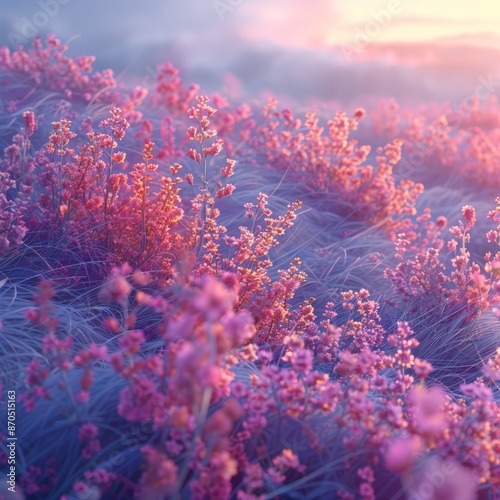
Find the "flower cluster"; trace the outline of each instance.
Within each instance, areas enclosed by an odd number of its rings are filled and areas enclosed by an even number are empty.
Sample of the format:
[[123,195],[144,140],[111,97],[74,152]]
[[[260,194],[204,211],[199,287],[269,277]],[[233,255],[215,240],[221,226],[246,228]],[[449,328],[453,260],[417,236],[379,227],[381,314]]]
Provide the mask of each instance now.
[[[172,64],[159,65],[155,90],[119,88],[110,71],[93,72],[93,57],[68,58],[65,46],[50,35],[44,45],[38,36],[30,49],[0,49],[0,121],[6,116],[0,172],[0,406],[7,404],[7,390],[17,390],[18,441],[24,444],[16,485],[25,498],[170,498],[262,500],[269,497],[365,499],[410,497],[443,498],[494,498],[500,487],[500,350],[498,337],[500,278],[500,203],[485,215],[469,190],[461,212],[427,190],[404,168],[420,154],[431,185],[438,164],[441,176],[456,166],[475,175],[475,187],[496,174],[499,112],[496,102],[470,105],[457,125],[430,106],[416,113],[385,100],[376,111],[293,114],[291,107],[278,111],[276,100],[263,107],[235,92],[200,96],[198,85],[185,85]],[[0,465],[9,461],[4,430],[0,435]],[[485,236],[478,236],[483,224],[491,224]]]
[[400,161],[402,142],[397,140],[376,149],[375,166],[366,163],[371,151],[370,145],[358,145],[358,141],[350,138],[351,132],[358,129],[359,121],[364,115],[364,109],[357,110],[353,117],[349,117],[343,112],[337,112],[334,118],[322,124],[320,118],[311,112],[306,114],[304,123],[287,108],[280,112],[276,111],[277,101],[271,101],[262,112],[264,123],[256,128],[254,140],[249,141],[259,154],[263,155],[268,165],[275,169],[290,171],[293,179],[304,184],[315,193],[322,192],[327,193],[338,200],[335,210],[345,216],[351,216],[371,224],[383,223],[391,235],[397,227],[401,228],[408,224],[408,220],[399,220],[401,216],[416,214],[414,206],[423,189],[423,185],[407,179],[397,182],[393,174],[393,168]]

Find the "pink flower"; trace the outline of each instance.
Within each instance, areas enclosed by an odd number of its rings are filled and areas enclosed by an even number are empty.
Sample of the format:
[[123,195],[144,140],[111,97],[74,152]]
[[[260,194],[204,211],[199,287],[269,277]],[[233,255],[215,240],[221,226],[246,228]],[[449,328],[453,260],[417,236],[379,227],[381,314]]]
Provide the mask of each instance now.
[[417,358],[414,360],[414,364],[413,368],[417,376],[422,379],[425,379],[433,369],[432,365],[428,362]]
[[373,488],[370,483],[365,482],[361,484],[359,489],[361,498],[363,500],[375,500],[375,497]]
[[476,222],[476,215],[474,207],[473,207],[469,205],[465,205],[462,209],[462,213],[464,217],[466,220],[466,224],[465,231],[469,231],[474,225]]
[[354,113],[354,118],[358,119],[358,120],[363,118],[366,114],[366,112],[364,108],[357,108]]
[[437,229],[442,230],[444,230],[448,222],[446,217],[442,216],[439,216],[436,220],[436,225]]
[[259,362],[265,365],[270,364],[273,359],[273,353],[269,351],[265,350],[259,350],[258,354],[258,358]]
[[131,356],[136,355],[140,350],[141,345],[145,342],[145,338],[143,332],[139,330],[133,330],[128,332],[119,339],[119,343],[121,348],[125,351]]
[[244,482],[247,487],[251,489],[257,489],[261,488],[264,484],[264,477],[262,468],[259,463],[253,463],[248,466],[245,471],[245,475]]
[[487,232],[486,237],[487,235],[487,240],[489,243],[493,243],[496,242],[497,238],[498,238],[499,234],[498,232],[494,230],[491,230]]
[[164,405],[164,397],[161,393],[157,392],[155,384],[151,379],[141,376],[134,379],[132,383],[132,387],[125,387],[120,393],[120,399],[118,407],[118,414],[131,422],[137,421],[138,422],[151,419],[156,411]]
[[196,283],[200,288],[193,300],[192,303],[196,310],[206,316],[209,321],[213,321],[219,319],[231,310],[235,300],[234,294],[227,289],[221,282],[211,275],[205,275],[198,279]]
[[27,111],[23,113],[23,117],[25,122],[26,130],[26,134],[27,138],[31,137],[33,134],[35,129],[36,123],[35,114],[31,111]]
[[118,268],[114,268],[111,273],[106,283],[100,291],[99,295],[101,299],[106,302],[115,302],[121,304],[125,304],[132,290],[133,289],[125,277],[133,271],[127,263]]
[[81,481],[76,481],[73,486],[73,490],[79,495],[81,495],[85,494],[88,489],[88,485]]
[[369,483],[373,483],[375,479],[373,471],[374,470],[370,467],[369,466],[358,469],[358,475],[362,480],[367,482]]
[[216,193],[216,199],[219,199],[224,197],[231,196],[231,195],[234,191],[236,189],[234,185],[231,184],[227,184],[219,189]]
[[187,156],[198,163],[202,162],[201,161],[201,156],[199,152],[192,148],[191,148],[186,152],[186,156]]
[[357,362],[356,357],[348,351],[341,351],[338,356],[339,360],[335,368],[334,368],[339,374],[344,376],[349,374],[353,372],[356,366]]
[[292,352],[290,358],[290,362],[293,368],[298,371],[305,374],[309,373],[312,368],[313,360],[313,354],[311,350],[307,349],[297,349]]
[[294,469],[300,469],[300,463],[295,453],[290,449],[284,449],[281,454],[273,459],[273,464],[277,467],[281,469],[291,468]]
[[231,385],[231,394],[233,397],[238,399],[247,397],[248,391],[246,385],[239,381],[235,382]]
[[222,324],[224,328],[224,332],[231,340],[232,347],[239,347],[252,340],[255,334],[255,328],[252,315],[248,311],[244,310],[234,314],[230,313],[225,316],[222,321]]
[[286,476],[273,467],[270,467],[267,472],[266,474],[270,481],[276,484],[280,484],[284,482],[286,480]]
[[224,143],[223,139],[217,138],[214,143],[210,146],[203,148],[203,152],[205,156],[215,156],[219,154],[222,151]]
[[227,162],[226,166],[221,169],[221,174],[226,178],[231,176],[234,175],[234,167],[236,163],[236,161],[235,160],[227,159],[226,162]]
[[446,419],[446,415],[442,407],[445,400],[445,395],[441,388],[434,386],[424,390],[420,387],[413,388],[406,399],[411,406],[411,414],[413,415],[416,431],[425,436],[432,436],[437,434],[443,430],[447,424]]
[[177,467],[175,463],[158,450],[148,444],[140,448],[146,460],[146,469],[141,478],[141,493],[140,498],[146,500],[160,498],[164,498],[170,495],[175,487],[177,480]]
[[417,435],[404,438],[397,438],[391,441],[385,453],[384,458],[386,468],[392,472],[401,473],[411,468],[422,449],[422,444],[421,440]]
[[79,440],[81,441],[85,441],[97,437],[99,431],[97,426],[93,424],[89,423],[86,423],[79,427]]

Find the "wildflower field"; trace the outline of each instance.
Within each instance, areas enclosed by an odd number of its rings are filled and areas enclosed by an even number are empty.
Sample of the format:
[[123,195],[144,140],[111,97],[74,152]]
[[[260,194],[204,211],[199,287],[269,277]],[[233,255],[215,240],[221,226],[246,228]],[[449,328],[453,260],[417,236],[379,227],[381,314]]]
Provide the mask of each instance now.
[[2,473],[1,499],[322,499],[499,500],[500,492],[500,107],[494,95],[472,95],[457,108],[446,105],[401,106],[391,99],[352,109],[336,109],[326,104],[313,110],[222,88],[217,94],[187,80],[170,62],[160,63],[151,89],[116,80],[113,70],[95,71],[93,56],[69,57],[66,46],[54,36],[35,37],[30,45],[0,49],[0,464]]

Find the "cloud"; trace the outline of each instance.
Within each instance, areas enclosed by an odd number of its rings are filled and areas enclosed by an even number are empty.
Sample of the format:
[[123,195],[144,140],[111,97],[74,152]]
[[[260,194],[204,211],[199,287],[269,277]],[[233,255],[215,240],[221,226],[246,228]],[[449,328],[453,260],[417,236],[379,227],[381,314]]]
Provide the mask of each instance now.
[[[225,73],[231,72],[241,79],[249,92],[258,93],[268,89],[277,95],[288,95],[299,100],[330,99],[355,100],[364,96],[394,96],[400,99],[458,98],[470,94],[479,77],[491,74],[500,58],[499,37],[487,32],[443,38],[437,42],[405,43],[384,43],[374,40],[365,47],[356,61],[347,61],[339,47],[327,46],[325,35],[345,31],[349,19],[347,7],[328,0],[313,0],[307,3],[300,0],[245,0],[220,21],[211,1],[191,0],[144,0],[137,2],[86,0],[84,9],[78,0],[69,0],[40,32],[54,32],[64,41],[76,36],[69,46],[73,55],[96,54],[98,68],[111,67],[118,73],[125,71],[139,80],[154,71],[157,63],[169,60],[181,69],[187,80],[200,82],[208,91],[220,86]],[[39,7],[39,3],[11,2],[2,7],[0,44],[8,43],[7,36],[9,32],[22,30],[23,19],[31,19]],[[409,15],[394,19],[395,24],[438,23],[440,11],[433,17]],[[462,20],[452,19],[449,23],[461,25]]]
[[393,21],[398,24],[411,25],[415,24],[423,26],[433,25],[444,26],[448,25],[453,26],[458,26],[468,28],[472,25],[476,26],[481,25],[491,25],[495,24],[486,19],[452,19],[440,17],[422,16],[399,16]]

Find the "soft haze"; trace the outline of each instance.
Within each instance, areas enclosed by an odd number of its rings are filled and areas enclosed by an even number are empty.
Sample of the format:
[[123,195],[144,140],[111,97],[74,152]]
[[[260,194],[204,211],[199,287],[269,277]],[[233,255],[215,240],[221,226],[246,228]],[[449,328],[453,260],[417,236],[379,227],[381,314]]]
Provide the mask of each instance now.
[[155,64],[169,60],[180,67],[187,79],[195,80],[208,90],[219,88],[225,74],[232,73],[245,82],[246,90],[252,92],[269,91],[304,100],[317,98],[344,100],[392,95],[398,99],[457,99],[470,96],[481,78],[495,78],[500,52],[500,7],[487,0],[461,2],[442,0],[438,3],[428,0],[360,0],[351,3],[325,0],[186,0],[180,3],[169,0],[146,0],[139,2],[111,0],[41,0],[37,2],[9,2],[3,0],[0,21],[0,43],[13,46],[35,31],[42,34],[53,32],[64,42],[69,41],[72,53],[87,53],[97,56],[96,67],[112,67],[116,73],[142,80],[154,74]]

